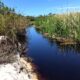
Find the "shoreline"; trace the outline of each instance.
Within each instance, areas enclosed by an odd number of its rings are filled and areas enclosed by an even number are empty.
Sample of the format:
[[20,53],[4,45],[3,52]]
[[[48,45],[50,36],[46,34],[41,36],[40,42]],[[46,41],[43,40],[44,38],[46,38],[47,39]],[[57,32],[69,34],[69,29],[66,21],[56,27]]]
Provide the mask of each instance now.
[[[5,63],[1,64],[0,65],[0,79],[2,80],[6,80],[4,79],[9,80],[39,80],[38,77],[38,76],[34,71],[33,73],[33,68],[30,62],[25,61],[24,58],[20,58],[20,62],[17,61],[13,63],[9,63],[3,64]],[[3,79],[3,77],[4,77],[4,78]]]
[[[20,56],[19,52],[15,53],[15,51],[13,47],[14,46],[8,43],[9,45],[6,46],[6,45],[5,41],[6,43],[5,39],[6,40],[5,36],[0,36],[0,45],[1,43],[2,47],[0,47],[0,54],[1,52],[0,57],[1,55],[0,62],[0,79],[2,80],[6,80],[4,79],[9,80],[40,80],[40,77],[37,71],[36,67],[34,67],[32,62],[27,58],[29,57],[25,57],[23,53],[22,55],[24,56]],[[11,50],[12,48],[12,52],[10,52]],[[10,53],[8,53],[9,50]]]
[[[54,41],[54,40],[61,45],[76,45],[80,43],[80,42],[71,38],[58,37],[57,38],[54,34],[53,36],[49,36],[49,33],[45,33],[47,32],[43,33],[41,32],[41,33],[43,36],[48,38]],[[41,30],[40,28],[35,27],[38,32],[42,31]]]
[[75,40],[70,38],[69,40],[69,38],[57,37],[50,37],[46,35],[45,34],[44,32],[43,36],[48,38],[54,41],[55,41],[61,45],[77,45],[78,43],[79,42]]

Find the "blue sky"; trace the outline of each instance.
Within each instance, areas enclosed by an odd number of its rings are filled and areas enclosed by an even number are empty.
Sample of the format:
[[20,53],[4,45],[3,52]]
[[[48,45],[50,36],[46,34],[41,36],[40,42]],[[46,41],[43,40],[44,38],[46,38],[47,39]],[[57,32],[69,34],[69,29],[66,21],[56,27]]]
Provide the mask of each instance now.
[[2,0],[6,5],[12,8],[15,8],[17,13],[22,13],[24,15],[28,15],[35,16],[47,14],[52,13],[63,13],[67,11],[67,10],[70,11],[80,11],[80,0]]

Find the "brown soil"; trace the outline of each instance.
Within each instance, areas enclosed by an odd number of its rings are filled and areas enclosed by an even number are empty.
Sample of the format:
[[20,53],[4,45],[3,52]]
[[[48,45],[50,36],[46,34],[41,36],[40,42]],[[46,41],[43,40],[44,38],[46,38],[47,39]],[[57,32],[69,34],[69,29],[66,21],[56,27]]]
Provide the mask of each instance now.
[[77,42],[76,41],[72,39],[67,39],[69,38],[65,39],[67,38],[56,37],[58,38],[55,38],[57,42],[61,44],[62,45],[67,45],[71,44],[69,45],[73,44],[77,44]]
[[4,40],[0,42],[0,64],[5,63],[11,63],[15,61],[16,59],[16,54],[15,56],[16,52],[15,54],[15,49],[12,43],[7,41],[8,40]]

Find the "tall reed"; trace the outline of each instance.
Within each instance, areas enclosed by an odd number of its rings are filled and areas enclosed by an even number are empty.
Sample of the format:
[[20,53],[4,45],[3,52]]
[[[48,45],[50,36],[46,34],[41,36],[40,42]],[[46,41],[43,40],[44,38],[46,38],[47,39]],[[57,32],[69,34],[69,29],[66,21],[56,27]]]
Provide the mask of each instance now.
[[35,25],[39,28],[40,28],[41,32],[43,33],[47,33],[50,35],[48,36],[53,36],[53,35],[57,37],[72,38],[76,40],[80,40],[80,13],[78,12],[73,13],[75,12],[70,12],[72,13],[59,14],[55,14],[51,15],[53,14],[45,16],[41,16],[37,17],[35,21]]

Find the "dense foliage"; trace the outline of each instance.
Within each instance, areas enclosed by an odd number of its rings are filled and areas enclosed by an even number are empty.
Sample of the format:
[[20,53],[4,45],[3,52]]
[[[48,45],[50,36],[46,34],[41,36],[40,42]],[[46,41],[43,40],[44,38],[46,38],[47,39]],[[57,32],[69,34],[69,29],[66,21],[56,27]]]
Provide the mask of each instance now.
[[28,26],[30,21],[29,18],[26,17],[21,15],[22,14],[17,14],[15,11],[15,9],[12,9],[4,5],[4,3],[0,1],[0,35],[5,35],[10,37],[11,39],[15,39],[16,37],[16,35],[17,31],[18,31],[23,28],[27,26],[27,24]]
[[74,13],[70,13],[60,14],[50,14],[46,16],[41,16],[37,17],[35,21],[35,26],[36,24],[37,28],[39,28],[42,33],[48,33],[48,36],[53,37],[53,36],[58,37],[68,38],[72,38],[76,40],[80,40],[80,13],[78,12]]

